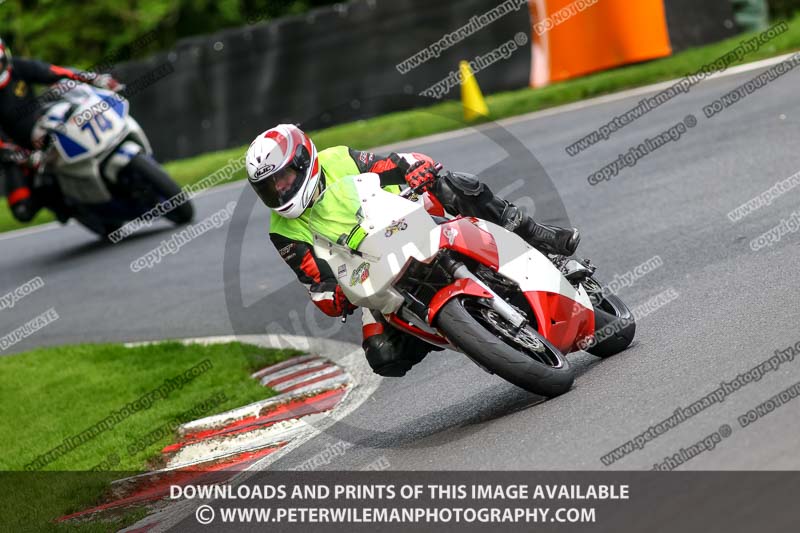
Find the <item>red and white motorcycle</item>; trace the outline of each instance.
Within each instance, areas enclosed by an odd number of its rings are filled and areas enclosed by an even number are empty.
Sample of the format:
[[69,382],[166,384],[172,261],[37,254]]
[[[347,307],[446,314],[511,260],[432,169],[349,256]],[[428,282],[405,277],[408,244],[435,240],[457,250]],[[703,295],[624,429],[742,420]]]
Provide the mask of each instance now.
[[338,283],[352,304],[381,312],[390,324],[431,344],[463,353],[485,370],[531,392],[551,398],[571,389],[575,374],[564,355],[582,348],[602,358],[622,351],[632,342],[636,323],[627,307],[592,278],[593,267],[572,260],[562,269],[515,234],[495,224],[472,217],[445,218],[427,194],[418,197],[412,190],[396,195],[382,189],[375,173],[343,178],[328,187],[312,208],[310,221],[317,257],[326,261],[337,274]]

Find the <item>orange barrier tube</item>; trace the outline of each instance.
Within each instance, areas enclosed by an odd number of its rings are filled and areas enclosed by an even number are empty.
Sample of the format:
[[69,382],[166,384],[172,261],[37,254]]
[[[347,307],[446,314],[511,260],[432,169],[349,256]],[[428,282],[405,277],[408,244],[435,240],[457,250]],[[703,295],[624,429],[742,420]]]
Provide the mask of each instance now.
[[532,51],[531,86],[537,87],[630,63],[667,56],[672,53],[664,8],[662,0],[529,0],[532,24]]

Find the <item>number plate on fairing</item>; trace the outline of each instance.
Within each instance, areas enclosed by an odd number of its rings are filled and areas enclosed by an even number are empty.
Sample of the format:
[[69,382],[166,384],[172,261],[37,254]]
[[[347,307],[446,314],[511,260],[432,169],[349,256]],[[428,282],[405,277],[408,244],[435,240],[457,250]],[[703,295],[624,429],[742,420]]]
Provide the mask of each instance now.
[[101,154],[117,143],[125,133],[127,127],[125,118],[127,114],[128,106],[127,101],[112,94],[102,94],[96,91],[85,91],[88,93],[68,118],[62,121],[61,126],[52,132],[56,147],[63,161],[67,163],[72,163]]

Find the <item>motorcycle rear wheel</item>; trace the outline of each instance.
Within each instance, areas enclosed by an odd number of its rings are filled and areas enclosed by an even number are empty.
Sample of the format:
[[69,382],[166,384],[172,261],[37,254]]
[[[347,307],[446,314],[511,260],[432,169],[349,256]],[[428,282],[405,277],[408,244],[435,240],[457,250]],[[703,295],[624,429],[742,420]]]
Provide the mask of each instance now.
[[454,298],[442,307],[437,317],[436,326],[444,333],[447,339],[482,367],[529,392],[550,398],[563,394],[570,390],[574,381],[574,371],[562,353],[530,326],[526,326],[515,335],[512,326],[491,309],[472,298]]
[[587,290],[594,289],[589,292],[593,303],[595,318],[595,335],[601,339],[585,350],[598,357],[605,358],[613,356],[627,349],[634,339],[636,328],[635,318],[625,303],[616,294],[603,294],[602,285],[591,277],[585,283]]

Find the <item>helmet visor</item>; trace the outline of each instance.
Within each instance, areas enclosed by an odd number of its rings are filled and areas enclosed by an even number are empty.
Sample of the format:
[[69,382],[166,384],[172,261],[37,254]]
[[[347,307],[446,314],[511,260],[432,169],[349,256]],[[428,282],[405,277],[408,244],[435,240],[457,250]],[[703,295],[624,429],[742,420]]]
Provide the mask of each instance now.
[[251,182],[255,190],[264,203],[270,208],[292,207],[288,205],[302,188],[307,179],[310,160],[308,152],[304,146],[299,146],[293,159],[285,166],[276,172],[257,182]]

